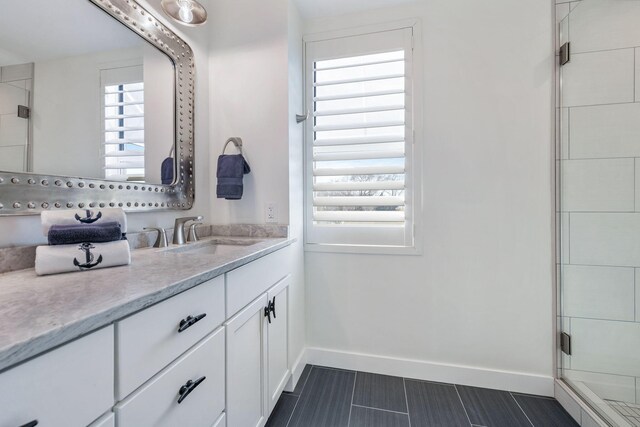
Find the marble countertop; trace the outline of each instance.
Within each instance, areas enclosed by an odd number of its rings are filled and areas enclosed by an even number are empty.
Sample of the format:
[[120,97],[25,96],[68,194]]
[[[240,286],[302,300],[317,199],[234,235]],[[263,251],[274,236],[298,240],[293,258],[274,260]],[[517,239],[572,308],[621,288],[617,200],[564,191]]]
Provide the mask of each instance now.
[[46,276],[36,276],[34,269],[29,269],[0,274],[0,371],[81,336],[98,329],[147,307],[291,244],[295,240],[284,238],[244,238],[212,237],[192,245],[204,246],[211,240],[237,244],[233,247],[226,247],[217,254],[202,253],[180,250],[146,248],[132,251],[132,264],[127,266]]

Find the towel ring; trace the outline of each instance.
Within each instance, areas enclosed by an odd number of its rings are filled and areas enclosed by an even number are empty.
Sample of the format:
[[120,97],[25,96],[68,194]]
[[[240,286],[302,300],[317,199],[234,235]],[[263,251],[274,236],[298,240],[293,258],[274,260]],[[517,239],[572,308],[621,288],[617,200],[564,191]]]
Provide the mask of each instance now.
[[225,152],[228,145],[232,142],[236,147],[239,151],[241,155],[242,153],[242,149],[243,143],[241,138],[237,137],[232,137],[227,140],[224,146],[222,153],[224,155]]

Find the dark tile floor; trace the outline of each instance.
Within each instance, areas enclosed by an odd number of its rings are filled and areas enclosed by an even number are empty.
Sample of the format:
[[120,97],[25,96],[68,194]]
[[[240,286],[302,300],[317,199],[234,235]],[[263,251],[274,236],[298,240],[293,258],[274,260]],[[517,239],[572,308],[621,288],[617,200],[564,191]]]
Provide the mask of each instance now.
[[555,399],[466,386],[438,383],[316,366],[307,365],[295,390],[291,393],[283,393],[267,423],[267,427],[454,427],[460,426],[507,427],[561,427],[578,425]]

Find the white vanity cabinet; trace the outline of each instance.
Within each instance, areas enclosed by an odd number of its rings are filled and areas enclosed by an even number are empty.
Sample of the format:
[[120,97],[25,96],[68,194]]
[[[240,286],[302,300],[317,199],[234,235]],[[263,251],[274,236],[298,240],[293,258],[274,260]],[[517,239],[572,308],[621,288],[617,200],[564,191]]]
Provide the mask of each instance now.
[[221,416],[225,408],[225,329],[221,327],[198,344],[126,399],[115,406],[117,427],[173,427],[178,426],[211,427]]
[[117,322],[116,327],[117,341],[116,352],[117,356],[116,375],[118,379],[116,390],[116,400],[122,400],[141,385],[222,324],[225,320],[224,291],[224,275],[213,279]]
[[25,425],[59,427],[87,426],[111,409],[114,403],[113,393],[114,389],[114,336],[113,327],[109,326],[83,337],[10,369],[0,374],[0,426],[17,427]]
[[231,272],[227,274],[227,307],[237,307],[245,302],[241,299],[256,298],[226,323],[227,333],[227,426],[232,427],[259,427],[264,425],[290,376],[290,367],[288,361],[288,327],[290,268],[286,250],[282,250]]
[[290,264],[288,248],[283,248],[119,320],[108,326],[0,373],[0,427],[42,426],[53,427],[171,427],[178,426],[201,427],[263,427],[291,375],[288,357]]

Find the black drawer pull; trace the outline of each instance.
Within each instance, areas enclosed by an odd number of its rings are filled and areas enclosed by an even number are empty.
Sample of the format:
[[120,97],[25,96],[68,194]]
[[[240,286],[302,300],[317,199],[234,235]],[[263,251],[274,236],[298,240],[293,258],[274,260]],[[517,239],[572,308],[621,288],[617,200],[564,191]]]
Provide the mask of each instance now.
[[271,308],[270,304],[266,304],[268,305],[264,308],[264,316],[268,318],[268,323],[271,324]]
[[34,420],[34,421],[29,422],[19,427],[34,427],[38,425],[38,420]]
[[184,331],[205,317],[206,317],[206,313],[204,313],[194,317],[192,316],[188,316],[187,318],[180,321],[179,326],[178,332],[180,333]]
[[276,298],[274,295],[272,302],[270,302],[269,307],[271,312],[272,312],[274,319],[276,318],[276,313],[275,306]]
[[180,387],[179,393],[179,397],[177,403],[179,404],[197,387],[207,378],[204,376],[194,381],[190,380],[184,385]]
[[268,318],[269,325],[270,324],[272,323],[271,319],[271,315],[272,313],[275,320],[276,316],[275,305],[275,297],[274,295],[273,300],[274,301],[269,301],[267,305],[264,309],[264,316]]

